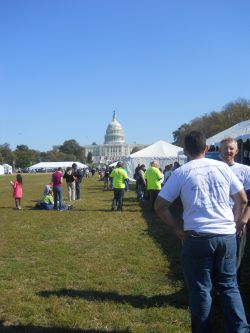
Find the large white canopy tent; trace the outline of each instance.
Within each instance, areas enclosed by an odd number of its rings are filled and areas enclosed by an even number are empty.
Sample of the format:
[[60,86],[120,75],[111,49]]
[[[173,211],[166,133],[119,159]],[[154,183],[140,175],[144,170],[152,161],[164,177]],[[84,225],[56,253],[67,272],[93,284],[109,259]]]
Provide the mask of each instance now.
[[175,162],[180,162],[180,158],[178,154],[179,152],[183,151],[183,148],[173,145],[162,140],[159,140],[153,144],[139,151],[128,156],[125,160],[125,165],[128,172],[129,177],[133,177],[136,168],[138,164],[144,164],[148,168],[153,160],[157,160],[160,166],[164,171],[165,166],[169,164],[173,164]]
[[44,170],[44,171],[56,169],[60,167],[63,169],[66,169],[67,167],[71,167],[73,163],[77,164],[77,167],[83,169],[87,168],[88,166],[84,164],[79,162],[70,161],[66,161],[64,162],[41,162],[29,167],[29,171]]
[[12,166],[11,165],[4,163],[6,164],[3,164],[4,169],[4,173],[7,174],[12,174]]
[[213,136],[207,139],[206,142],[208,146],[214,146],[217,151],[221,141],[226,138],[231,137],[237,140],[238,142],[239,148],[239,152],[237,157],[237,161],[246,164],[250,165],[250,120],[246,120],[239,123]]
[[207,145],[211,146],[209,145],[219,146],[220,142],[224,139],[228,137],[231,137],[237,140],[241,140],[244,142],[250,139],[250,120],[246,120],[246,121],[241,122],[221,132],[220,132],[206,140]]

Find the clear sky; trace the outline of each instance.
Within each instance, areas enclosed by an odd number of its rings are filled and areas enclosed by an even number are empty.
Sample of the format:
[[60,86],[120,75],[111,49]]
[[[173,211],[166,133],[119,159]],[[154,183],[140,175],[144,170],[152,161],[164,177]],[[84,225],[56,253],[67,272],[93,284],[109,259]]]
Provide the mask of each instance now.
[[116,110],[117,119],[124,127],[126,143],[142,143],[149,144],[161,139],[169,142],[173,141],[172,132],[176,130],[183,124],[212,111],[221,111],[224,105],[240,98],[250,99],[250,2],[245,0],[32,0],[0,0],[0,144],[8,142],[13,150],[19,144],[27,144],[29,148],[46,151],[66,140],[74,139],[80,144],[103,143],[107,126],[112,118],[113,110]]

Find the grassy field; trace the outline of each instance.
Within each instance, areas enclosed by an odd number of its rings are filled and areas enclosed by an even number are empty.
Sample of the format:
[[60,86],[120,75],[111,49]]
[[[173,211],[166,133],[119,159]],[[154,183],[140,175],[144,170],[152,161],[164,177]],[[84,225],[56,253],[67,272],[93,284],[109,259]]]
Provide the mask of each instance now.
[[[126,192],[123,212],[111,212],[112,191],[103,191],[103,183],[96,177],[84,180],[82,187],[82,200],[75,202],[73,210],[64,212],[33,210],[34,205],[41,196],[45,184],[50,181],[50,174],[33,175],[23,174],[24,194],[22,211],[15,210],[10,182],[15,176],[0,176],[0,230],[1,234],[0,251],[0,332],[9,333],[18,332],[37,333],[82,333],[86,332],[105,333],[181,333],[190,332],[190,321],[187,302],[187,295],[183,282],[179,259],[180,243],[175,237],[146,206],[140,206],[135,199],[135,191]],[[243,280],[243,290],[248,311],[250,311],[248,290],[250,277],[249,264],[246,268]],[[215,305],[215,333],[221,332],[221,313]],[[248,252],[246,260],[250,259]]]

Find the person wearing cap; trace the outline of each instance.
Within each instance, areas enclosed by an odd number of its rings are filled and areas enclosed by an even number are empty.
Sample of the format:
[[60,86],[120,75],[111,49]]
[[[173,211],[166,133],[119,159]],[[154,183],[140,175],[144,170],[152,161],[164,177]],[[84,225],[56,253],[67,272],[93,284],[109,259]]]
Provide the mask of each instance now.
[[113,198],[111,210],[114,211],[116,208],[118,212],[123,210],[123,201],[125,189],[125,180],[129,178],[128,177],[127,173],[123,168],[123,164],[122,162],[118,162],[116,166],[112,171],[110,175],[110,176],[113,180],[113,184],[114,198]]

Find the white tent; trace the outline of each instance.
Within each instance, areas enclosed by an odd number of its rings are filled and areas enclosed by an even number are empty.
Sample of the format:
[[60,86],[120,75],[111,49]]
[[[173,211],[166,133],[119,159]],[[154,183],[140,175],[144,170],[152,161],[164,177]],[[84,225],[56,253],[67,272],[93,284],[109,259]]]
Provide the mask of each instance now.
[[129,177],[133,177],[136,168],[138,164],[145,164],[146,168],[148,168],[153,160],[157,160],[163,171],[167,164],[172,164],[176,161],[179,162],[178,152],[183,151],[183,148],[176,146],[161,140],[159,140],[153,144],[139,151],[128,156],[128,157],[125,161],[126,169],[127,167]]
[[116,161],[110,164],[109,163],[109,167],[116,167],[116,166],[119,161]]
[[241,122],[221,132],[207,139],[206,142],[208,146],[212,145],[217,146],[219,146],[221,140],[222,140],[228,137],[231,137],[237,140],[241,140],[244,142],[248,139],[250,139],[250,120],[246,120],[246,121]]
[[0,166],[0,175],[3,175],[4,173],[4,168],[1,164]]
[[60,167],[63,169],[66,169],[67,167],[71,167],[73,163],[77,164],[78,168],[84,169],[88,167],[88,166],[79,162],[70,161],[66,161],[64,162],[41,162],[29,167],[29,171],[41,170],[45,170],[44,171],[56,169]]
[[4,169],[4,173],[7,174],[12,174],[12,166],[8,164],[3,164]]

